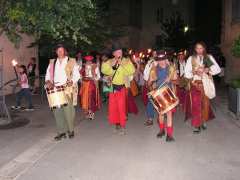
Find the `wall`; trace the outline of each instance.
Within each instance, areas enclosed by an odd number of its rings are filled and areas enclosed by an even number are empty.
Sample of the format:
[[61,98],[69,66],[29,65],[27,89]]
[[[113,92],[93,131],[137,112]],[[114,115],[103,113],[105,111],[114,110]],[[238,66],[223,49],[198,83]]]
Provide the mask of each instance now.
[[[21,64],[27,65],[31,57],[37,57],[37,48],[30,48],[26,47],[29,46],[34,40],[33,38],[26,35],[24,35],[22,36],[22,40],[18,49],[15,48],[14,44],[9,41],[7,37],[3,34],[4,35],[0,36],[0,46],[2,49],[2,55],[0,52],[0,61],[3,56],[3,62],[4,82],[6,82],[15,78],[16,77],[11,63],[12,59],[16,59],[20,65]],[[9,86],[7,86],[3,89],[5,89],[5,94],[9,94],[12,92],[12,88]]]
[[234,39],[240,35],[240,22],[232,22],[232,0],[223,0],[223,8],[224,10],[222,24],[222,38],[221,47],[226,59],[226,64],[225,81],[228,82],[232,79],[240,77],[240,58],[233,57],[231,53],[231,47],[233,43]]

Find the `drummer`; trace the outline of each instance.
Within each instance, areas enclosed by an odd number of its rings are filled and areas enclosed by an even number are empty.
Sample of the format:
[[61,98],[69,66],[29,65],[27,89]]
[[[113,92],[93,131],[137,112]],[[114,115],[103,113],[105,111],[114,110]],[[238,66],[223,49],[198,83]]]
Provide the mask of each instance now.
[[[166,54],[166,52],[161,50],[162,51],[157,51],[157,55],[155,59],[156,62],[152,68],[150,72],[150,76],[148,81],[148,85],[155,89],[166,83],[167,84],[171,87],[170,77],[169,70],[169,63],[168,58]],[[167,117],[167,123],[166,127],[167,133],[166,140],[167,142],[171,142],[174,141],[173,134],[173,121],[172,123],[173,117],[173,110],[171,110],[166,113]],[[158,118],[160,131],[157,135],[157,138],[162,138],[166,134],[165,130],[164,115],[160,115],[160,113]]]
[[56,49],[56,53],[57,57],[56,59],[51,59],[48,67],[47,70],[45,79],[46,87],[51,89],[52,88],[58,86],[65,86],[69,91],[65,90],[65,94],[69,94],[68,99],[68,105],[55,109],[53,109],[53,113],[56,121],[58,135],[54,138],[57,141],[67,137],[67,133],[69,138],[73,138],[74,136],[74,127],[75,111],[75,107],[73,107],[77,105],[77,93],[78,89],[77,87],[77,83],[80,78],[80,74],[78,70],[78,66],[75,59],[67,57],[67,52],[64,46],[62,45],[58,45]]

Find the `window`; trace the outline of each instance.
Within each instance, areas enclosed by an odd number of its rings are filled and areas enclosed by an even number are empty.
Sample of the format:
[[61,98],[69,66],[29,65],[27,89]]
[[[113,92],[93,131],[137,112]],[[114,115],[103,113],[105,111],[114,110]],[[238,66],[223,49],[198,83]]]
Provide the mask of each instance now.
[[163,8],[157,8],[156,13],[156,21],[158,24],[162,22],[163,20]]
[[240,23],[240,0],[232,0],[232,22],[234,22],[239,21]]

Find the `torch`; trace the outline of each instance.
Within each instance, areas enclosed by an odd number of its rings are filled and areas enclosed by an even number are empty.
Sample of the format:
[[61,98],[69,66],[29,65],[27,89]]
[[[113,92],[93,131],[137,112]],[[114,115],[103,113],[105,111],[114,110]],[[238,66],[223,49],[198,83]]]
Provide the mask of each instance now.
[[17,80],[18,78],[18,74],[16,68],[16,67],[18,64],[18,62],[14,59],[13,58],[12,63]]

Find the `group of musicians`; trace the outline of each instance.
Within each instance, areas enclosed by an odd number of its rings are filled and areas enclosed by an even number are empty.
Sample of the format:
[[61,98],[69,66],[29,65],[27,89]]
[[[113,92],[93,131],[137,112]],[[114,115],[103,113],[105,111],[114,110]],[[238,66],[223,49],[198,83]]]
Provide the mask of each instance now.
[[[174,141],[173,132],[173,119],[177,106],[183,111],[187,118],[191,118],[191,122],[193,129],[193,133],[199,133],[203,130],[206,130],[206,122],[214,117],[210,104],[210,100],[214,95],[211,94],[212,89],[209,90],[210,85],[205,85],[208,83],[213,83],[212,76],[218,74],[221,70],[213,57],[206,52],[206,46],[202,41],[195,44],[193,55],[187,58],[186,52],[182,51],[177,52],[177,57],[175,61],[171,61],[168,52],[161,50],[156,50],[152,51],[148,62],[144,64],[143,79],[145,81],[142,93],[142,97],[146,97],[146,109],[147,119],[144,124],[147,126],[153,125],[154,116],[157,115],[159,130],[156,138],[161,138],[166,136],[166,141],[170,142]],[[56,121],[58,133],[54,140],[60,140],[67,137],[74,138],[74,130],[75,108],[79,101],[81,107],[84,111],[87,119],[94,120],[94,114],[101,106],[99,81],[102,73],[107,81],[108,88],[108,115],[109,123],[113,126],[114,131],[122,135],[126,135],[126,124],[128,116],[128,106],[129,88],[134,80],[134,76],[138,71],[137,67],[142,67],[132,60],[131,56],[125,56],[123,50],[119,43],[114,43],[112,47],[112,57],[104,60],[101,64],[94,62],[94,57],[90,55],[83,57],[85,62],[80,69],[76,60],[68,57],[66,49],[63,45],[59,45],[56,49],[57,58],[50,60],[46,75],[46,89],[52,89],[59,86],[64,86],[68,103],[52,109]]]

